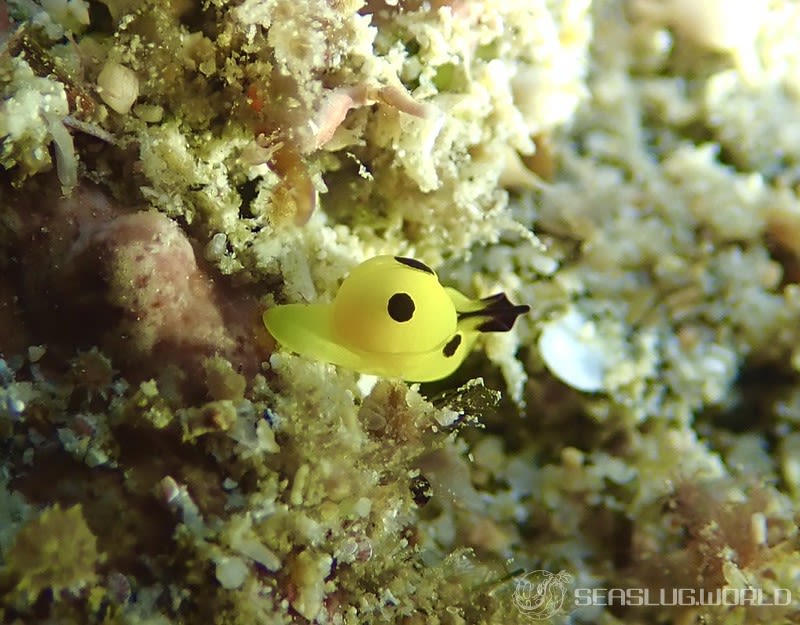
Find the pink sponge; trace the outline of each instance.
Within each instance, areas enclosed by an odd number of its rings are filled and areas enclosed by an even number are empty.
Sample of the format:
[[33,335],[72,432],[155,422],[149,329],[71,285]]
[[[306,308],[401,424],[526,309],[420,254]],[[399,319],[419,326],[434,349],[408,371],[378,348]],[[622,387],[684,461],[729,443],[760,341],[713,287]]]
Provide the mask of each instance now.
[[134,380],[155,377],[169,365],[184,373],[183,387],[190,387],[203,379],[203,361],[210,356],[220,356],[230,361],[234,369],[246,375],[254,374],[267,352],[255,296],[223,285],[196,255],[191,242],[175,222],[157,212],[131,212],[115,203],[97,188],[83,185],[69,198],[59,198],[55,188],[34,200],[18,198],[13,201],[19,238],[18,255],[23,274],[23,289],[26,308],[46,342],[85,347],[97,344],[109,353],[116,365]]

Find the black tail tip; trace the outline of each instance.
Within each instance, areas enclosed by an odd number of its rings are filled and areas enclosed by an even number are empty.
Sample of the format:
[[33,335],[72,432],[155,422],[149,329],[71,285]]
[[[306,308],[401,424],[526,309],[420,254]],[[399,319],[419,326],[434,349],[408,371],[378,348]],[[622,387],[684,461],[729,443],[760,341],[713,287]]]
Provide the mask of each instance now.
[[499,293],[482,299],[481,301],[487,306],[478,313],[489,318],[485,321],[476,327],[479,332],[506,332],[512,329],[517,318],[521,315],[530,311],[530,306],[524,304],[520,305],[516,305],[511,302],[504,293]]

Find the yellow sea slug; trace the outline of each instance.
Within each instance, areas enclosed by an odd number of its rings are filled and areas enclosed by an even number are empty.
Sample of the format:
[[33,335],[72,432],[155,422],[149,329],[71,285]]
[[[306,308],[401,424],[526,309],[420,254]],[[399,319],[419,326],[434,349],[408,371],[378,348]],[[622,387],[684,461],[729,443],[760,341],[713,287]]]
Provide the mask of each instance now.
[[434,271],[419,261],[405,257],[377,256],[357,266],[342,283],[331,304],[288,304],[270,308],[262,315],[265,325],[274,338],[286,348],[300,354],[365,373],[414,381],[432,381],[448,376],[463,362],[480,332],[499,332],[511,330],[517,316],[530,310],[527,305],[512,305],[503,292],[477,301],[470,299],[454,289],[441,285]]

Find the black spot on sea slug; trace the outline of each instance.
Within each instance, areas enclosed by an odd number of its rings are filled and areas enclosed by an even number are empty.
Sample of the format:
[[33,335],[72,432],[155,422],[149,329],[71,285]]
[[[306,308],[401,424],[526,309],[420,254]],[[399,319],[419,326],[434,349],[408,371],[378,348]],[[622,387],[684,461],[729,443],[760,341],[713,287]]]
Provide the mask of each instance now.
[[423,271],[432,275],[436,275],[433,270],[423,263],[415,259],[405,257],[401,257],[395,256],[395,260],[400,263],[413,268]]
[[460,334],[456,334],[443,348],[442,352],[445,357],[452,357],[456,352],[460,344],[462,339]]
[[399,292],[391,296],[388,302],[387,309],[391,318],[397,322],[406,322],[411,319],[415,311],[415,305],[413,299],[407,293]]

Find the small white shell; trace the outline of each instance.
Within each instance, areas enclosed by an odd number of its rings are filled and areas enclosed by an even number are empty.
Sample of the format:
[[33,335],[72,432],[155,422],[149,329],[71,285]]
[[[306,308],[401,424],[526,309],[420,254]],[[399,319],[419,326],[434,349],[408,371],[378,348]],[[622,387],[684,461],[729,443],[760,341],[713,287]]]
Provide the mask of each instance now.
[[235,556],[231,557],[221,556],[216,563],[215,574],[218,581],[223,588],[227,590],[234,590],[241,587],[246,580],[249,573],[249,569],[246,563],[240,558]]
[[607,348],[594,331],[593,325],[575,310],[571,310],[562,316],[551,321],[545,325],[539,338],[538,345],[542,359],[550,371],[564,383],[582,392],[598,392],[604,389],[605,374],[609,358]]
[[103,101],[112,109],[118,113],[123,115],[128,113],[139,95],[139,83],[138,78],[132,70],[116,62],[107,61],[99,75],[97,81],[98,91]]

